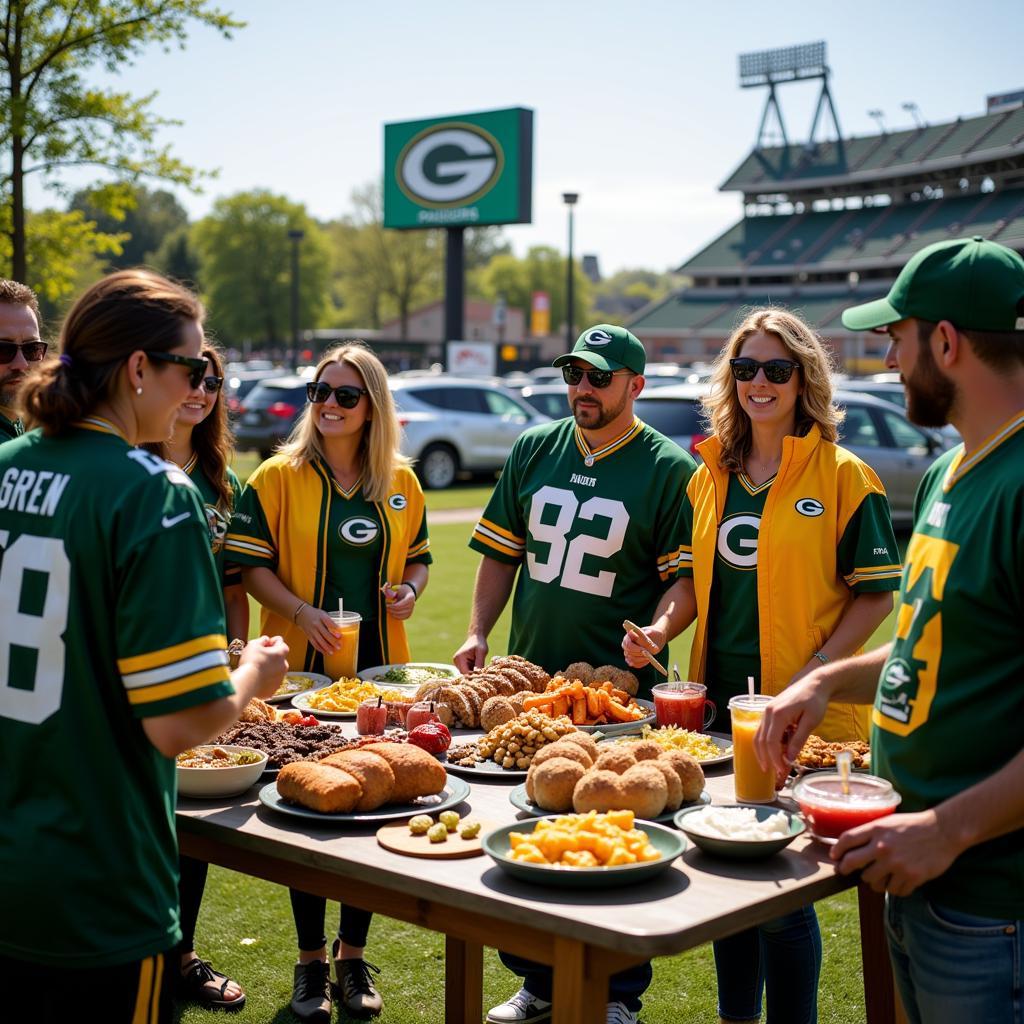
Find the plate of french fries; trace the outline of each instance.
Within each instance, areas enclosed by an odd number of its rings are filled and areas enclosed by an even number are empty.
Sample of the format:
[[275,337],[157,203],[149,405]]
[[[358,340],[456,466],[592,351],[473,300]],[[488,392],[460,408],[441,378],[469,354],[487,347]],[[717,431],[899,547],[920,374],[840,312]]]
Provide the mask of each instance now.
[[299,694],[292,698],[291,705],[307,714],[312,714],[318,718],[355,718],[358,705],[366,700],[381,698],[385,701],[413,703],[416,686],[394,684],[380,685],[357,678],[342,678],[316,690]]
[[549,682],[547,691],[527,697],[523,704],[524,711],[536,709],[552,718],[567,717],[577,729],[609,735],[639,730],[644,725],[655,721],[654,704],[630,696],[626,691],[617,688],[610,682],[585,684],[578,679],[570,680],[556,677]]

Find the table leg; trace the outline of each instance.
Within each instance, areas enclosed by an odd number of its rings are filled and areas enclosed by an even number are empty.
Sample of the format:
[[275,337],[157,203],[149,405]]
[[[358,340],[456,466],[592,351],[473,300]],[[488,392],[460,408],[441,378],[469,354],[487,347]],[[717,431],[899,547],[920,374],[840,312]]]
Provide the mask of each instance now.
[[865,996],[865,1012],[867,1024],[906,1024],[907,1019],[894,984],[884,923],[884,897],[862,883],[857,886]]
[[555,936],[554,944],[552,1024],[602,1024],[606,1016],[609,971],[602,965],[596,964],[585,945],[577,940]]
[[462,940],[448,935],[446,939],[445,980],[445,1024],[480,1024],[482,1017],[482,946],[477,943]]

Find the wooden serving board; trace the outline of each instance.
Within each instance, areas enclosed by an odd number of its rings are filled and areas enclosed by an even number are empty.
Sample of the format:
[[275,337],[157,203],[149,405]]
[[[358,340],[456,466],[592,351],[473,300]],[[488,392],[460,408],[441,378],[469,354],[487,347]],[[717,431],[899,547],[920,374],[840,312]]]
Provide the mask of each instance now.
[[483,851],[481,842],[483,835],[497,827],[496,823],[471,816],[462,820],[459,824],[481,822],[481,830],[474,839],[468,840],[461,838],[458,832],[450,833],[447,840],[442,843],[431,843],[426,835],[414,835],[410,833],[407,822],[385,825],[377,831],[376,836],[379,845],[388,850],[407,856],[440,859],[453,859],[470,857],[480,855]]

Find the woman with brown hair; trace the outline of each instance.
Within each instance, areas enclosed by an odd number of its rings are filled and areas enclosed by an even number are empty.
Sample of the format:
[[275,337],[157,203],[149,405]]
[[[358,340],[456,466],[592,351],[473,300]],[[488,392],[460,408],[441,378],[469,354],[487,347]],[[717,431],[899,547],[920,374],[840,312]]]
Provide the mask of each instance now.
[[[348,343],[326,353],[307,388],[308,403],[288,442],[249,477],[227,540],[228,557],[242,565],[246,588],[262,604],[261,627],[281,631],[291,645],[290,665],[293,670],[352,674],[353,664],[341,664],[342,638],[330,614],[343,599],[345,609],[361,613],[356,669],[411,660],[404,627],[426,585],[431,560],[423,493],[407,459],[399,453],[400,430],[384,366],[363,343]],[[325,900],[293,889],[291,895],[299,948],[291,1007],[303,1021],[328,1022],[331,1011],[328,956],[324,931]],[[343,905],[339,931],[331,949],[342,1003],[349,1016],[368,1017],[381,1013],[382,1001],[371,976],[378,970],[363,959],[371,914]]]
[[[242,490],[237,477],[228,464],[232,441],[225,404],[220,398],[225,373],[219,351],[207,340],[200,354],[206,361],[206,371],[197,386],[191,389],[180,407],[169,440],[142,446],[177,466],[189,476],[198,491],[209,531],[210,548],[221,585],[227,624],[227,637],[246,640],[249,628],[249,606],[239,566],[225,563],[224,545],[233,509]],[[179,997],[194,1000],[208,1008],[241,1009],[247,1000],[240,985],[199,958],[195,950],[195,930],[208,873],[208,863],[181,855],[179,859],[179,896],[183,938],[179,944],[180,972],[176,985]]]
[[[892,592],[899,587],[900,565],[884,489],[872,469],[836,443],[842,414],[833,402],[830,361],[818,336],[798,317],[783,309],[765,308],[752,312],[731,335],[716,363],[705,403],[712,434],[697,446],[703,460],[682,496],[685,527],[679,550],[679,579],[667,592],[645,633],[658,650],[696,619],[688,679],[706,684],[709,695],[723,710],[731,697],[746,692],[750,676],[761,694],[775,694],[819,664],[856,652],[892,609]],[[719,1015],[724,1022],[760,1020],[762,993],[767,985],[768,1024],[809,1024],[814,1021],[822,945],[813,907],[807,907],[714,944],[719,986]],[[832,705],[819,733],[828,740],[867,739],[866,707]],[[627,635],[622,648],[630,665],[643,664],[639,646]]]
[[[223,607],[210,553],[207,526],[193,486],[181,471],[135,445],[168,438],[181,405],[205,373],[201,304],[192,293],[152,272],[133,269],[112,274],[87,290],[72,307],[62,327],[59,359],[48,360],[25,381],[20,396],[30,432],[0,447],[0,744],[8,768],[0,778],[0,869],[9,881],[0,926],[0,981],[11,1018],[45,1022],[66,1020],[69,1006],[102,1005],[106,1021],[170,1021],[169,992],[178,964],[164,968],[179,938],[174,755],[215,735],[238,717],[250,698],[274,693],[286,669],[287,650],[281,639],[264,637],[247,645],[238,668],[229,675]],[[184,565],[191,567],[188,601],[172,583]]]

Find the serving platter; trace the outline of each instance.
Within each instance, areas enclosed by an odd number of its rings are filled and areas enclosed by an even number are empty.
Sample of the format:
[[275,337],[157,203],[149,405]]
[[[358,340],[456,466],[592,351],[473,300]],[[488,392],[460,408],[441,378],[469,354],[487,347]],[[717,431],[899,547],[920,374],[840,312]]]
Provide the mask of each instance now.
[[477,761],[473,766],[462,766],[444,760],[444,766],[448,772],[466,776],[475,777],[481,781],[506,781],[513,782],[525,779],[528,769],[504,769],[491,759],[484,761]]
[[348,824],[358,825],[379,823],[410,817],[422,813],[434,813],[456,806],[464,801],[470,794],[470,786],[462,779],[449,777],[441,793],[420,798],[409,803],[398,805],[388,805],[371,812],[323,813],[285,801],[278,792],[276,781],[266,785],[259,791],[259,799],[264,806],[273,811],[290,816],[323,823]]
[[[555,813],[540,807],[529,800],[526,794],[526,787],[524,783],[513,788],[509,794],[510,803],[519,810],[533,817],[548,817]],[[666,811],[652,819],[636,819],[666,824],[672,823],[678,810],[694,808],[709,805],[713,799],[709,791],[703,790],[697,800],[683,803],[680,808],[670,811]]]
[[295,671],[286,673],[284,686],[289,679],[308,679],[313,681],[313,685],[301,690],[294,690],[290,692],[278,692],[267,698],[266,702],[272,704],[289,704],[297,695],[310,693],[328,686],[333,682],[328,676],[316,673]]
[[[308,691],[297,695],[291,699],[291,705],[306,714],[311,714],[320,719],[355,720],[357,714],[356,710],[348,711],[336,711],[321,709],[311,705],[309,698],[315,691]],[[414,696],[417,686],[409,684],[389,684],[373,683],[382,691],[389,690],[397,692],[408,697]],[[326,689],[326,687],[320,687],[316,689]]]
[[[705,759],[698,759],[698,763],[703,767],[715,766],[727,763],[732,760],[732,739],[722,734],[707,733],[707,737],[712,740],[722,753],[718,756]],[[640,740],[644,737],[639,736],[620,736],[598,741],[600,745],[611,743],[627,743]]]
[[644,725],[652,725],[656,720],[654,703],[637,698],[632,698],[632,702],[648,710],[649,714],[643,718],[634,721],[609,723],[593,725],[575,725],[576,729],[583,732],[595,734],[599,733],[605,737],[616,736],[641,730]]
[[[364,681],[373,682],[385,688],[410,686],[415,690],[430,678],[435,678],[439,680],[454,680],[460,677],[459,671],[451,664],[420,662],[396,663],[381,665],[362,670],[357,673],[357,677]],[[393,683],[389,680],[378,678],[388,673],[406,671],[420,669],[427,671],[431,675],[414,681],[401,681]]]

